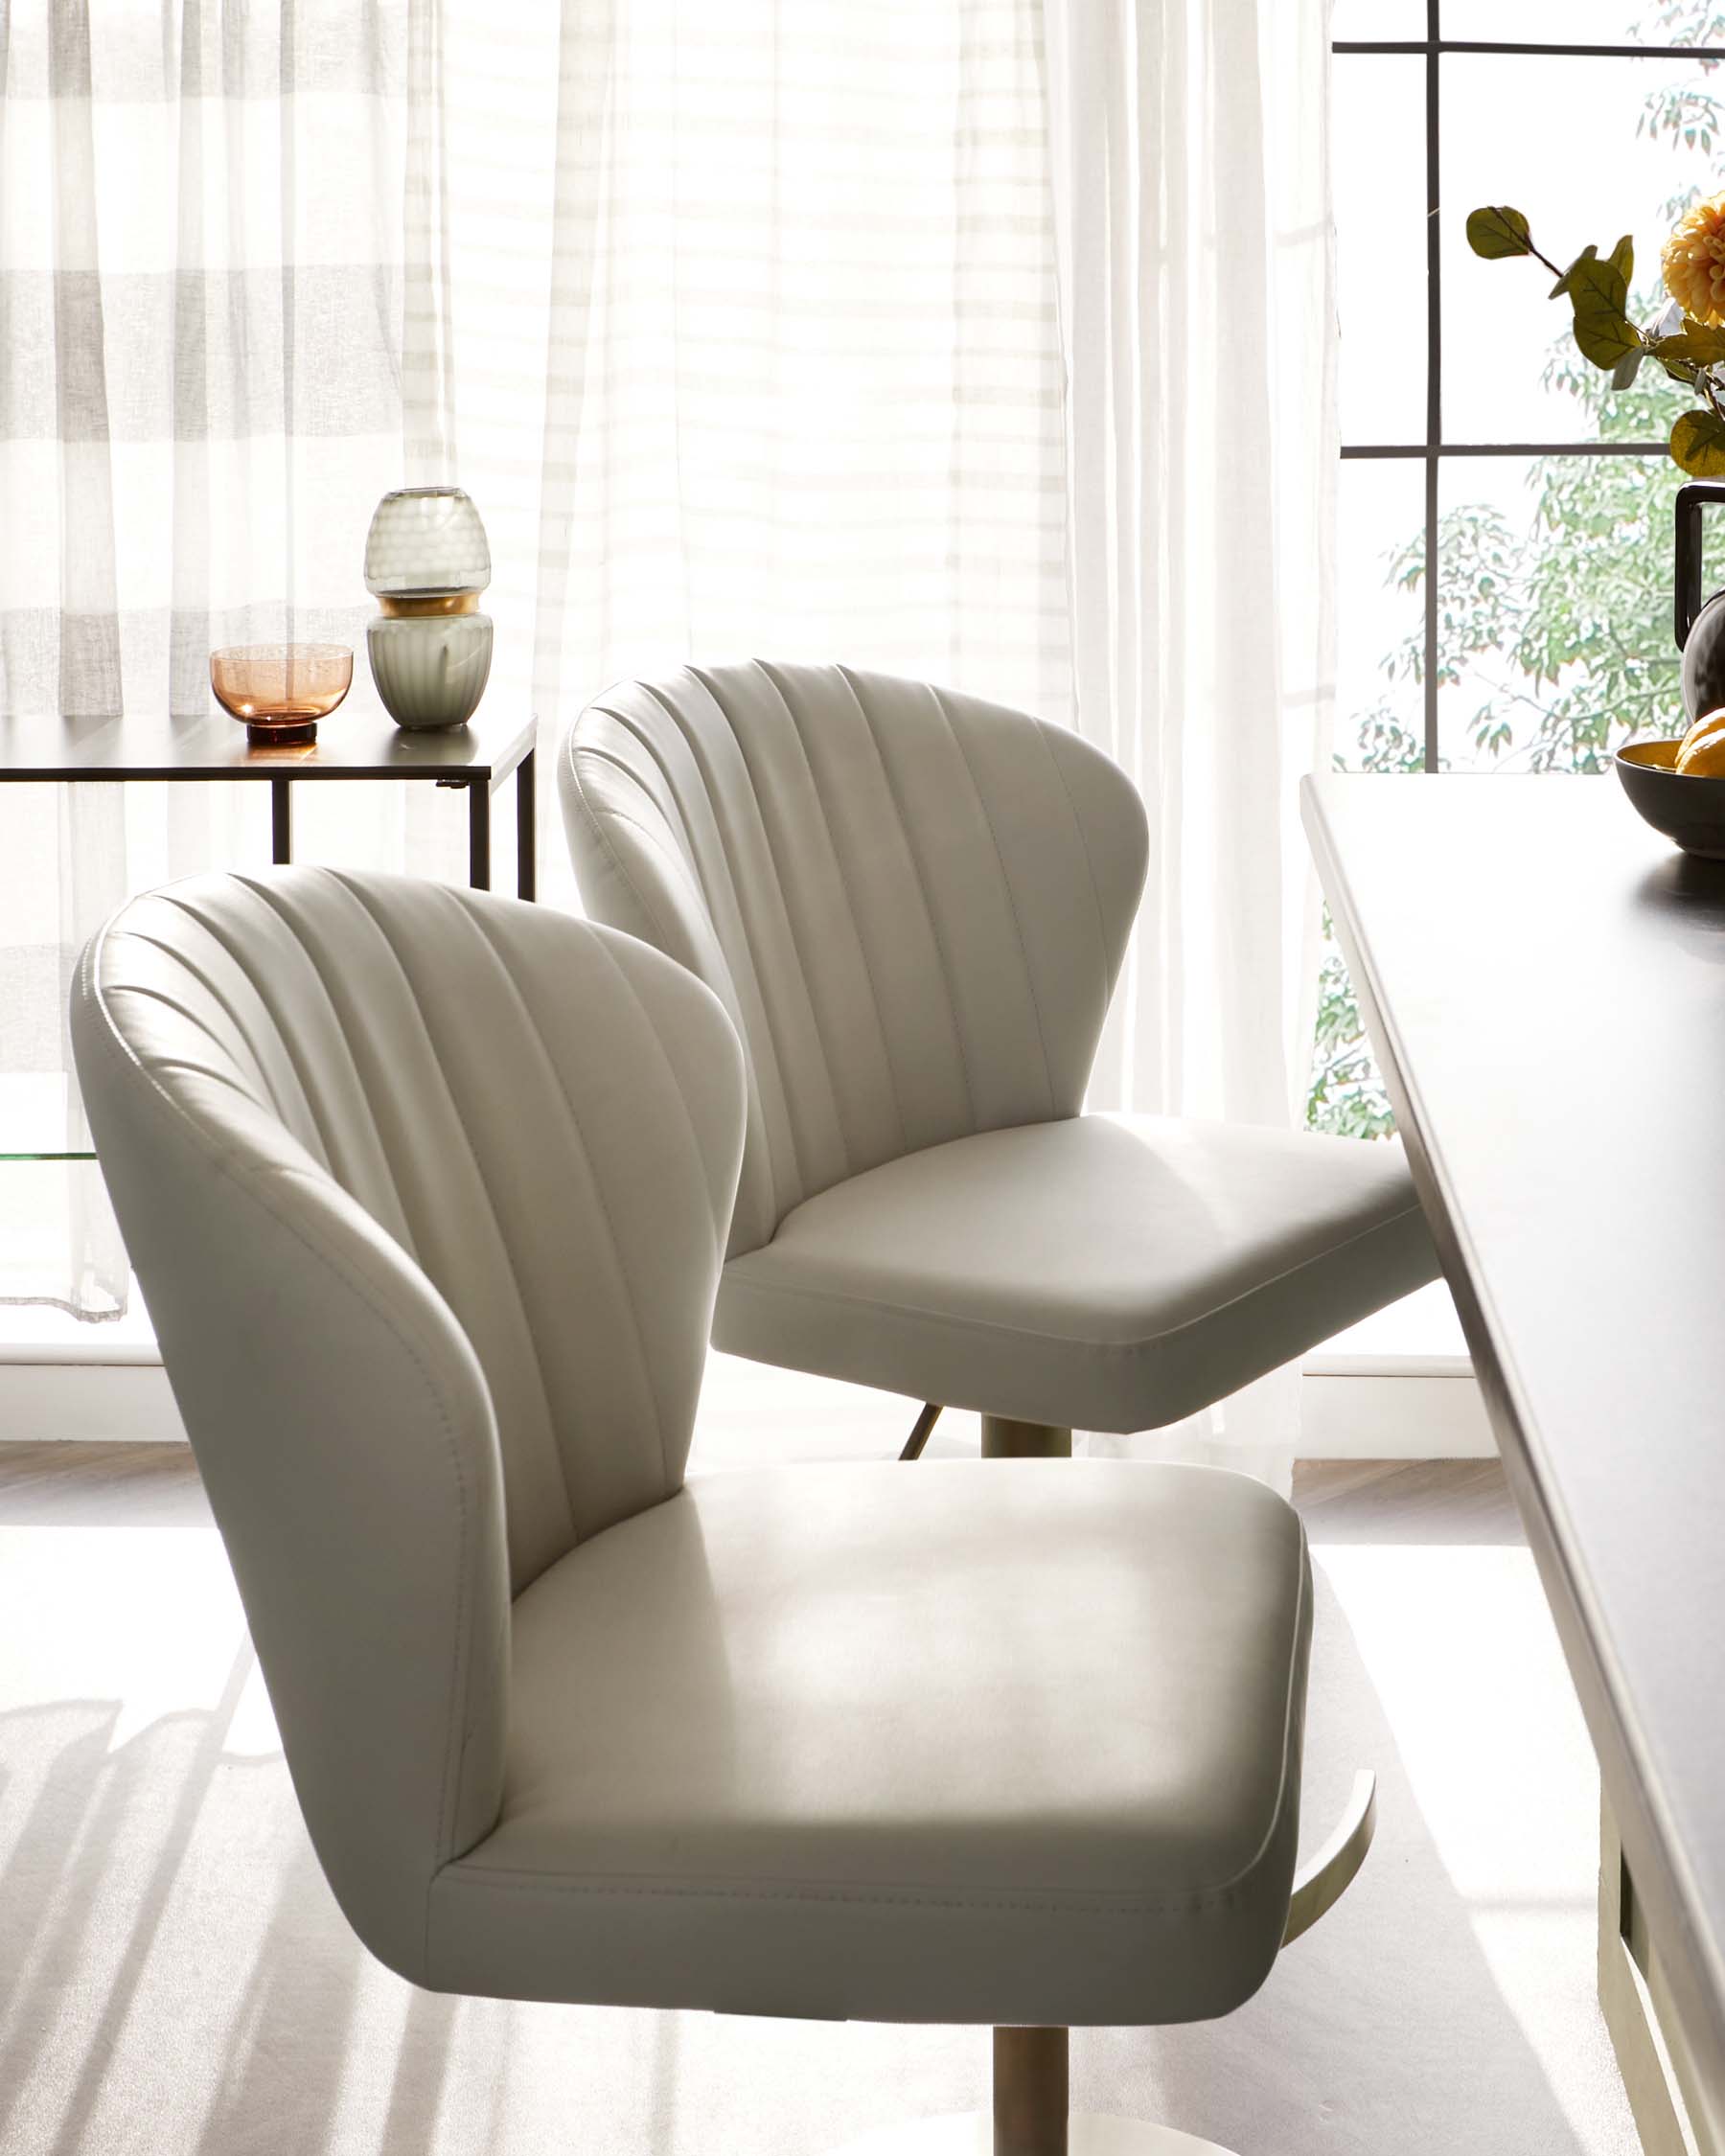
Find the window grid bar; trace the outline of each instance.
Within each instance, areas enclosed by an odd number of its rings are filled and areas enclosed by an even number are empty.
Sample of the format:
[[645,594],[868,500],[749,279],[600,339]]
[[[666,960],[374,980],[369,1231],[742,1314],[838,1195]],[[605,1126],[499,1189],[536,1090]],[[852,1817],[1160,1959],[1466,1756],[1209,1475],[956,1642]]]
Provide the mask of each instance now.
[[1455,444],[1440,442],[1426,443],[1343,445],[1340,453],[1344,460],[1378,459],[1475,458],[1520,456],[1668,456],[1669,444],[1665,441],[1550,441],[1515,444],[1480,443]]
[[1442,441],[1442,401],[1441,243],[1439,137],[1439,83],[1440,78],[1439,0],[1427,0],[1428,34],[1425,65],[1427,397],[1424,480],[1423,764],[1428,775],[1438,771],[1438,594],[1439,447]]
[[1424,39],[1380,40],[1334,40],[1331,52],[1340,55],[1440,55],[1457,54],[1546,57],[1584,57],[1652,58],[1690,58],[1708,62],[1725,61],[1725,47],[1714,46],[1582,44],[1441,39],[1433,34]]
[[1439,82],[1441,59],[1448,55],[1685,59],[1713,63],[1725,60],[1725,46],[1533,42],[1449,39],[1440,36],[1440,0],[1426,0],[1427,34],[1424,39],[1332,40],[1332,55],[1423,55],[1425,59],[1426,211],[1427,234],[1426,296],[1427,366],[1426,438],[1424,443],[1344,445],[1342,460],[1420,459],[1424,467],[1423,769],[1430,774],[1438,770],[1438,581],[1439,470],[1444,457],[1560,456],[1667,456],[1669,446],[1663,442],[1494,444],[1446,444],[1442,437],[1442,332]]

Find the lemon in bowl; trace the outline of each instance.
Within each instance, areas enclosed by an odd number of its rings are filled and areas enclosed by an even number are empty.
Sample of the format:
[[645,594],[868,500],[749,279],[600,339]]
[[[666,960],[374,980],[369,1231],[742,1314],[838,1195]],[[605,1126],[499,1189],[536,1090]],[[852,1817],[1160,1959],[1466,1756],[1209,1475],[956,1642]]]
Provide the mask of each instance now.
[[1725,707],[1701,715],[1690,727],[1679,746],[1673,768],[1680,774],[1698,777],[1725,777]]
[[1632,741],[1616,753],[1615,767],[1623,791],[1642,818],[1673,841],[1686,855],[1725,862],[1725,710],[1705,714],[1681,741],[1671,737]]

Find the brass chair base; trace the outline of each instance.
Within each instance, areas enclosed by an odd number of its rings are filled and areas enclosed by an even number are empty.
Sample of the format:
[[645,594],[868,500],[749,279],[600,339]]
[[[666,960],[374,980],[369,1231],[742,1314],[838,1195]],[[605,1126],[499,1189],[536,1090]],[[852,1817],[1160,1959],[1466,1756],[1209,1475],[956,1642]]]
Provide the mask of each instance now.
[[1071,1457],[1072,1451],[1071,1429],[1047,1426],[986,1414],[981,1416],[981,1455],[982,1458]]
[[[942,2116],[878,2130],[845,2145],[832,2156],[996,2156],[994,2119],[983,2112]],[[1232,2156],[1230,2152],[1214,2144],[1157,2123],[1099,2114],[1073,2114],[1067,2121],[1066,2156]]]
[[993,2107],[990,2113],[946,2115],[879,2130],[849,2144],[835,2156],[1230,2156],[1215,2145],[1156,2123],[1114,2116],[1069,2113],[1069,2030],[1056,2027],[997,2028],[993,2032]]

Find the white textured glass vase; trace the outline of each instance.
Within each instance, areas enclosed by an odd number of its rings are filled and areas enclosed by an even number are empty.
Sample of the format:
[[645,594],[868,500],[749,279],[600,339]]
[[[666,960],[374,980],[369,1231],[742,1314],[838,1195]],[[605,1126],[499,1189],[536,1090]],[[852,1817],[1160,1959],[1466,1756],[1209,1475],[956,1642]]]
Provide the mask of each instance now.
[[378,595],[477,593],[489,586],[492,571],[487,536],[476,508],[463,489],[440,486],[402,489],[382,496],[369,528],[365,558],[365,583]]
[[381,608],[367,630],[367,651],[380,698],[398,724],[409,730],[440,730],[463,725],[478,705],[490,673],[494,631],[492,619],[476,611],[477,596],[491,581],[491,562],[485,528],[470,496],[454,486],[400,489],[383,496],[374,515],[367,539],[364,577]]
[[367,648],[374,678],[384,705],[399,725],[409,730],[438,730],[464,724],[478,705],[489,677],[493,647],[493,621],[487,614],[472,613],[437,616],[376,617],[367,627]]

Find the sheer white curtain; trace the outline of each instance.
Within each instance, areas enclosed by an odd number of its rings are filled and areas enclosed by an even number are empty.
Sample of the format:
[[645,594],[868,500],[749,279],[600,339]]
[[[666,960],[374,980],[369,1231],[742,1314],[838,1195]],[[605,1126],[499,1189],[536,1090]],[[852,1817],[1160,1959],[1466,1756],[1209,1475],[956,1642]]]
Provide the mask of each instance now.
[[[1331,713],[1336,318],[1328,163],[1328,3],[1316,0],[1047,0],[1050,135],[1065,351],[1077,724],[1134,774],[1150,811],[1152,864],[1137,934],[1099,1059],[1091,1102],[1099,1107],[1285,1123],[1295,1114],[1309,1054],[1316,959],[1313,888],[1294,813],[1297,776],[1327,759]],[[1284,1478],[1299,1435],[1299,1373],[1279,1372],[1207,1415],[1130,1448],[1227,1459]]]
[[[435,313],[436,0],[298,0],[293,7],[216,5],[214,0],[16,0],[0,11],[0,757],[6,717],[47,711],[94,721],[128,710],[201,711],[212,646],[292,636],[355,642],[371,606],[359,573],[364,530],[377,497],[413,467],[452,453],[436,417]],[[199,786],[0,788],[0,1154],[69,1154],[89,1145],[63,1037],[65,987],[82,938],[128,891],[206,866],[268,860],[265,790]],[[86,1319],[119,1315],[126,1292],[126,1259],[93,1167],[0,1161],[0,1299],[57,1303]],[[442,864],[436,819],[389,790],[303,789],[295,837],[302,854]],[[404,279],[406,240],[415,242],[420,274]]]
[[839,0],[801,9],[774,0],[568,0],[564,12],[539,603],[540,700],[582,699],[623,672],[732,653],[836,656],[930,677],[1069,717],[1071,695],[1059,348],[1038,0]]

